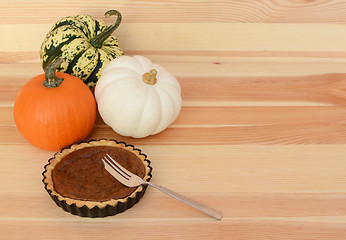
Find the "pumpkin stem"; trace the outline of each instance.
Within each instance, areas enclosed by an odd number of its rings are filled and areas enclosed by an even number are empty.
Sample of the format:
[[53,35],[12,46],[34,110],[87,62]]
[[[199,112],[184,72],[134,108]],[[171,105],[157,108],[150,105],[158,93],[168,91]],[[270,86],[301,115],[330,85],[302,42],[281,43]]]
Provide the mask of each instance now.
[[43,81],[43,85],[48,88],[57,87],[63,82],[63,78],[58,78],[56,74],[56,71],[57,69],[61,64],[64,60],[63,58],[57,58],[50,64],[48,66],[45,72],[45,80]]
[[117,18],[115,23],[111,25],[106,27],[105,30],[93,38],[91,40],[91,45],[96,48],[101,48],[103,44],[103,43],[114,31],[120,24],[122,19],[122,16],[120,12],[116,10],[110,10],[105,13],[105,17],[108,17],[113,15],[117,15]]
[[157,71],[155,69],[151,69],[150,71],[142,75],[142,78],[144,82],[150,85],[152,85],[156,84],[157,80],[156,75],[157,75]]

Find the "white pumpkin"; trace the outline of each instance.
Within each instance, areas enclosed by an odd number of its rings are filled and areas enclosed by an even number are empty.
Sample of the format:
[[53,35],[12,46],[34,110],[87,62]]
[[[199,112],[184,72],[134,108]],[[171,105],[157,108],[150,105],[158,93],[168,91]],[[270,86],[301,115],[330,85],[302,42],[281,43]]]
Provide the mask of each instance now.
[[148,59],[142,56],[120,56],[108,63],[102,72],[101,76],[95,88],[95,95],[100,115],[105,123],[111,127],[117,133],[124,136],[131,136],[137,138],[141,138],[159,133],[165,129],[176,119],[180,112],[182,102],[180,85],[176,78],[160,65],[154,64]]

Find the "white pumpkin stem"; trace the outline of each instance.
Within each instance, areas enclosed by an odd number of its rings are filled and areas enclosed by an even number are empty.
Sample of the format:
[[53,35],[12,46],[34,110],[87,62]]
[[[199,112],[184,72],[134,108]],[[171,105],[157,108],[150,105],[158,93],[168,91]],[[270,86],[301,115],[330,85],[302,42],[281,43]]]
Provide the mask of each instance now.
[[142,75],[142,77],[143,81],[147,84],[152,85],[156,84],[157,80],[156,75],[157,75],[157,71],[155,69],[151,69],[150,71]]

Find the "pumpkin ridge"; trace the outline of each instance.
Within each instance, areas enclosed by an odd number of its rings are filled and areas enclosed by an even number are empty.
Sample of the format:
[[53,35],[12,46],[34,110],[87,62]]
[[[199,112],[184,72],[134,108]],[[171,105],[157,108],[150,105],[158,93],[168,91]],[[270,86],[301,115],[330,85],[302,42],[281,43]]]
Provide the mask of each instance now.
[[92,83],[97,79],[97,75],[100,70],[104,64],[104,62],[101,58],[101,54],[98,50],[97,52],[98,56],[97,63],[95,67],[87,79],[84,80],[85,83],[90,87],[88,84]]
[[103,44],[103,47],[102,48],[106,47],[110,47],[112,48],[114,46],[119,47],[119,43],[117,39],[113,36],[111,36],[105,40]]
[[76,76],[84,81],[88,78],[96,66],[97,64],[98,56],[95,55],[99,52],[99,51],[91,46],[90,47],[86,49],[81,57],[77,60],[75,64],[72,68],[72,75]]
[[95,22],[95,20],[89,15],[77,15],[75,18],[76,22],[78,22],[85,27],[85,30],[81,30],[86,34],[86,39],[90,40],[93,36],[93,32],[89,29],[91,29],[92,25],[88,24],[91,22]]
[[[75,21],[74,22],[71,18],[71,20],[69,20],[65,22],[63,21],[64,22],[60,22],[54,27],[53,27],[52,31],[53,31],[61,27],[66,26],[70,26],[76,28],[78,28],[85,36],[86,37],[88,38],[89,37],[88,34],[85,33],[85,29],[88,29],[86,28],[84,29],[83,27],[73,24]],[[80,23],[83,24],[84,26],[84,23]]]
[[[140,112],[137,112],[138,115],[137,116],[139,115],[139,118],[137,117],[138,118],[136,122],[139,123],[141,123],[143,118],[144,112],[145,107],[142,107]],[[144,102],[141,102],[142,106],[146,106],[148,101],[148,95],[149,89],[148,89],[145,91]],[[131,134],[132,135],[136,134],[138,130],[139,127],[143,127],[139,125],[141,124],[137,124],[135,128],[133,130]]]
[[160,116],[159,120],[160,119],[158,124],[156,124],[156,126],[154,130],[153,131],[154,134],[158,133],[161,128],[162,130],[162,123],[163,115],[162,117],[163,112],[163,108],[162,103],[164,101],[161,96],[161,95],[157,90],[157,88],[153,88],[153,92],[158,96],[160,107]]
[[84,38],[78,38],[74,40],[74,41],[67,45],[62,47],[61,51],[62,51],[61,55],[58,57],[61,57],[65,59],[66,60],[65,63],[67,64],[63,64],[62,63],[61,68],[64,72],[66,70],[73,59],[82,52],[83,52],[90,47],[90,43]]
[[[171,105],[175,106],[172,108],[174,112],[172,115],[172,118],[173,120],[170,119],[170,125],[175,119],[178,115],[180,111],[180,107],[178,112],[178,107],[176,102],[175,101],[174,95],[172,95],[172,92],[168,90],[164,87],[163,88],[161,84],[160,88],[154,88],[154,92],[155,90],[159,96],[161,101],[160,102],[162,107],[162,102],[167,101],[168,98],[169,100],[170,105]],[[160,93],[156,90],[159,89],[160,89],[160,91],[164,92],[167,98],[166,99],[162,98]],[[156,128],[155,131],[156,131],[160,128]],[[164,111],[161,111],[161,115],[163,112]]]
[[119,56],[121,56],[123,55],[123,51],[119,48],[119,43],[115,40],[114,42],[107,44],[109,43],[104,43],[104,44],[101,49],[107,53],[107,54],[111,55],[113,59]]
[[76,64],[79,59],[84,53],[86,51],[91,47],[84,49],[84,51],[82,51],[76,55],[73,59],[68,65],[68,66],[65,71],[67,73],[72,74],[73,70],[73,68]]
[[[70,89],[64,89],[66,90],[62,96],[62,99],[66,100],[72,103],[74,103],[69,105],[69,107],[74,110],[65,113],[65,116],[69,119],[80,119],[79,124],[72,124],[69,126],[72,131],[66,131],[65,136],[71,139],[77,138],[76,137],[73,131],[79,132],[83,132],[83,128],[85,129],[89,127],[94,125],[94,121],[90,119],[81,119],[81,116],[84,116],[86,112],[90,109],[88,105],[91,102],[81,102],[79,98],[78,98],[74,95],[74,91]],[[85,131],[86,136],[81,136],[79,137],[81,138],[76,141],[79,141],[85,138],[88,133],[86,132]],[[90,122],[86,120],[91,120],[91,122]]]
[[102,30],[106,27],[102,24],[101,24],[99,20],[95,20],[95,26],[94,33],[93,37],[97,36],[98,34],[102,32]]
[[56,58],[62,55],[62,48],[69,45],[76,39],[85,39],[85,34],[78,28],[74,26],[68,25],[64,25],[47,34],[46,38],[41,45],[40,54],[43,69],[45,70],[49,63],[50,63]]
[[[50,63],[55,59],[62,54],[62,53],[61,49],[67,44],[71,43],[74,40],[81,37],[74,36],[73,37],[67,38],[67,41],[61,42],[59,45],[55,46],[54,47],[53,43],[49,49],[45,48],[45,56],[48,56],[46,60],[45,61],[44,59],[42,64],[44,71]],[[41,57],[42,59],[44,58],[42,57]]]

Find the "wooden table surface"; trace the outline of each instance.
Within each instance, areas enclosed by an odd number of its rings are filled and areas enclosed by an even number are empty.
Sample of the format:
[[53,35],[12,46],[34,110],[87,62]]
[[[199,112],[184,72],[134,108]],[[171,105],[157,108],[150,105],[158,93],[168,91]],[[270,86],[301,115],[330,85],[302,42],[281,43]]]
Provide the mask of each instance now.
[[[222,0],[114,1],[108,0],[92,1],[60,0],[46,1],[2,0],[0,11],[0,178],[0,239],[233,239],[346,239],[346,1],[234,1]],[[27,143],[17,130],[12,115],[14,100],[20,88],[32,77],[42,73],[38,51],[45,34],[56,21],[65,16],[81,14],[89,14],[98,19],[104,19],[103,13],[110,9],[117,9],[123,13],[123,22],[115,33],[126,55],[140,54],[165,67],[178,78],[182,88],[183,106],[178,119],[162,133],[142,139],[137,139],[119,136],[103,123],[99,116],[88,139],[101,138],[115,139],[135,145],[148,155],[154,169],[152,181],[170,188],[221,211],[224,215],[223,221],[217,221],[153,189],[148,189],[143,199],[131,209],[119,215],[98,219],[82,218],[65,212],[56,206],[45,190],[41,181],[43,168],[54,152],[40,150]],[[111,24],[113,19],[106,19],[107,24]]]

